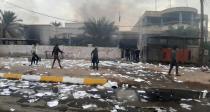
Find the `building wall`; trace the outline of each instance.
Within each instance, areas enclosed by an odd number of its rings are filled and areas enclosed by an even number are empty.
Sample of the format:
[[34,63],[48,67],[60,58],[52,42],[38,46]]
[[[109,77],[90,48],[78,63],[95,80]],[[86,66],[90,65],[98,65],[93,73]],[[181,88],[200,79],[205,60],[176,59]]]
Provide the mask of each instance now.
[[45,45],[49,44],[49,40],[51,37],[55,37],[54,36],[56,32],[55,33],[55,28],[50,25],[25,25],[25,38],[28,39],[38,39],[40,40],[40,44]]
[[77,35],[83,34],[84,30],[81,28],[85,25],[82,23],[67,23],[66,22],[65,27],[55,27],[49,24],[45,25],[25,25],[25,38],[28,39],[40,39],[40,44],[45,45],[49,45],[50,41],[50,38],[54,38],[56,36],[58,38],[64,38],[64,37],[66,38],[77,37]]
[[[147,60],[151,60],[160,61],[161,57],[160,55],[158,58],[158,53],[160,52],[150,47],[154,44],[149,43],[150,41],[150,37],[168,36],[170,38],[171,36],[165,33],[171,26],[176,29],[180,26],[184,26],[184,28],[191,27],[200,29],[200,13],[199,15],[197,9],[188,7],[176,7],[174,8],[170,8],[160,11],[146,11],[138,21],[132,30],[133,31],[138,31],[139,33],[139,43],[138,47],[140,50],[142,55],[142,59]],[[192,48],[191,47],[187,47],[185,48],[190,49],[191,53],[191,58],[192,58],[191,62],[193,62],[197,61],[198,55],[198,45],[196,45],[196,46]],[[207,39],[208,35],[207,30],[208,32],[208,17],[209,16],[205,15],[204,22],[204,30],[205,28],[204,38]],[[171,46],[164,46],[166,48]],[[176,46],[181,48],[183,47],[181,46]],[[160,42],[158,39],[156,42]],[[188,43],[184,43],[187,45],[188,46]],[[174,41],[171,42],[174,44]],[[160,47],[162,46],[157,46]],[[151,48],[150,50],[148,49]]]
[[[14,56],[14,57],[18,56],[29,57],[31,56],[31,52],[32,46],[30,45],[0,45],[0,56]],[[95,48],[91,47],[82,47],[64,46],[60,46],[60,49],[64,51],[64,58],[67,59],[90,59],[90,57],[91,51]],[[121,53],[120,49],[116,48],[106,48],[100,47],[98,48],[99,54],[99,58],[102,59],[118,59],[121,57]],[[47,53],[48,58],[52,58],[51,55],[53,48],[53,46],[37,46],[37,54],[43,58],[47,57],[46,56],[46,51]]]
[[[184,26],[185,28],[191,26],[189,27],[199,28],[200,26],[199,21],[200,23],[200,14],[197,13],[197,9],[188,7],[174,7],[176,8],[172,8],[166,9],[162,11],[146,11],[138,21],[132,30],[133,31],[138,31],[140,36],[138,37],[140,38],[139,41],[142,41],[143,37],[147,38],[147,34],[148,36],[153,35],[164,35],[163,33],[169,29],[169,26],[176,28],[179,26]],[[209,16],[205,15],[204,22],[205,32],[204,36],[206,40],[208,36],[207,30],[208,32],[208,17]],[[140,49],[145,46],[139,45],[141,47]],[[143,42],[138,42],[141,43]]]
[[[146,61],[158,62],[162,61],[160,62],[168,62],[168,64],[171,60],[171,49],[169,48],[163,48],[156,46],[158,47],[153,47],[149,46],[148,48],[147,46],[147,50],[150,52],[147,52],[147,56]],[[180,63],[198,63],[199,59],[199,47],[195,46],[188,46],[190,47],[186,48],[177,49],[177,61]],[[189,50],[192,53],[190,54],[189,55]],[[163,55],[165,54],[166,56]]]
[[210,41],[210,32],[208,32],[208,36],[207,41]]

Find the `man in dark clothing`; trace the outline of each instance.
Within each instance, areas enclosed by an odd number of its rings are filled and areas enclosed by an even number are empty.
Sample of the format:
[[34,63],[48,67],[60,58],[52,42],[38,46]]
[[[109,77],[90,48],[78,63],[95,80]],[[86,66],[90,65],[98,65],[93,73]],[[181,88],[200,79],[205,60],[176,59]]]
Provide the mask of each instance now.
[[127,61],[131,60],[130,59],[130,53],[129,49],[126,49],[125,56]]
[[93,69],[97,69],[98,71],[98,62],[99,64],[98,51],[96,47],[91,53],[92,65],[93,63]]
[[136,62],[139,62],[139,58],[140,50],[136,49],[135,52],[135,58]]
[[54,48],[53,47],[52,56],[54,56],[54,60],[52,65],[52,69],[54,66],[54,64],[56,60],[57,60],[60,67],[62,70],[62,67],[60,63],[59,55],[59,51],[62,55],[63,51],[60,50],[58,45],[56,44]]
[[37,65],[40,58],[38,56],[34,51],[32,54],[31,65],[30,65],[31,67],[34,63],[35,64]]
[[176,76],[180,76],[178,73],[178,65],[176,57],[176,48],[175,46],[172,50],[172,51],[171,55],[172,53],[171,58],[170,68],[168,73],[170,76],[171,73],[172,68],[173,70],[173,66],[176,66]]
[[31,66],[34,64],[36,64],[37,66],[39,59],[40,61],[40,59],[36,53],[37,51],[36,45],[35,43],[32,47],[31,53],[32,53],[31,63],[30,67]]

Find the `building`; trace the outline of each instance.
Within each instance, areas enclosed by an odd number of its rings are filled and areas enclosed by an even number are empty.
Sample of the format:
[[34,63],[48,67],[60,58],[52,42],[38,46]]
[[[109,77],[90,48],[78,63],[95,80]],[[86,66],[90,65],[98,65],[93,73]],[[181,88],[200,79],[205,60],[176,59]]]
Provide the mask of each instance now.
[[37,24],[33,25],[24,25],[24,29],[25,37],[26,39],[30,39],[37,40],[39,44],[45,45],[49,44],[49,39],[53,37],[54,37],[55,33],[55,27],[54,29],[51,25],[45,24],[47,25],[40,25]]
[[[184,63],[196,63],[198,60],[199,56],[199,43],[200,15],[197,10],[197,9],[189,7],[175,7],[173,8],[166,9],[162,11],[146,11],[138,21],[131,31],[134,31],[139,32],[139,42],[138,47],[140,50],[142,59],[146,61],[156,61],[160,62],[161,61],[168,62],[170,58],[170,48],[176,45],[179,49],[178,54],[180,58],[178,60]],[[209,16],[205,15],[204,22],[205,32],[204,37],[205,35],[205,41],[207,41],[208,33],[208,17]],[[193,29],[192,33],[188,31],[189,35],[185,35],[182,31],[188,29]],[[170,31],[176,31],[176,33],[174,34],[170,33]],[[190,35],[194,33],[195,32],[199,32],[194,35]],[[184,30],[177,30],[179,29],[183,28],[182,29]]]
[[64,27],[60,27],[56,28],[56,36],[59,38],[67,37],[65,38],[73,37],[77,37],[79,35],[84,33],[84,30],[82,28],[84,27],[84,23],[65,23],[65,26]]
[[34,40],[30,39],[32,40],[26,39],[12,38],[0,38],[0,45],[25,45],[37,43],[39,42],[36,40]]
[[210,32],[208,32],[208,37],[207,41],[210,42]]
[[84,32],[85,31],[81,28],[85,25],[82,23],[65,23],[65,26],[63,27],[56,27],[49,24],[43,25],[24,25],[25,37],[26,39],[30,39],[39,41],[39,43],[43,45],[47,45],[50,44],[50,40],[54,38],[61,39],[63,39],[64,38],[69,40],[69,45],[71,45],[71,38],[72,38],[76,37]]
[[119,47],[121,50],[121,58],[125,58],[126,52],[129,52],[130,55],[131,53],[135,52],[136,49],[139,49],[137,48],[139,35],[138,32],[126,31],[121,31],[122,32],[119,32],[117,41],[118,40],[119,42]]

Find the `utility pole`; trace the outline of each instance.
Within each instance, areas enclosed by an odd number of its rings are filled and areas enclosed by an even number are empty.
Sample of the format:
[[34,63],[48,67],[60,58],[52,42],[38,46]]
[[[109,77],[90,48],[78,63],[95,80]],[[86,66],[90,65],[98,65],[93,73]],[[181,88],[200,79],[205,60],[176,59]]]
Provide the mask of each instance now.
[[0,26],[1,24],[0,28],[1,26],[0,30],[1,28],[0,34],[0,38],[4,37],[3,36],[3,20],[2,13],[3,13],[1,9],[0,12],[0,24],[1,22]]
[[189,6],[188,1],[189,0],[186,0],[186,6],[188,7]]
[[171,0],[169,0],[169,7],[171,8],[172,5]]
[[201,66],[202,64],[203,66],[204,60],[203,62],[204,54],[204,29],[203,25],[204,19],[204,0],[200,0],[201,11],[200,20],[200,24],[201,22],[200,27],[201,27],[200,30],[200,62],[199,60]]
[[157,0],[155,0],[155,11],[157,11]]

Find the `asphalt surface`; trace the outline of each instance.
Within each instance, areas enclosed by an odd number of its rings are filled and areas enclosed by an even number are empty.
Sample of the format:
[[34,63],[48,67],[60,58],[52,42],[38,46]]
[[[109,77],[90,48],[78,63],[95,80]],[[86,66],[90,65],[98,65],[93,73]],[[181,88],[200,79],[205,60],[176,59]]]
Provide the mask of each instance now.
[[72,112],[125,112],[199,112],[208,112],[210,109],[209,93],[201,92],[204,90],[209,90],[209,85],[205,83],[181,80],[184,76],[192,73],[199,73],[199,68],[191,67],[182,67],[180,74],[184,73],[183,76],[173,78],[166,75],[168,66],[162,65],[157,65],[141,63],[135,63],[116,61],[101,61],[99,71],[90,70],[90,62],[85,60],[63,60],[62,63],[65,69],[50,69],[51,60],[44,60],[37,66],[29,66],[27,59],[17,58],[0,58],[0,72],[14,72],[37,75],[65,75],[77,77],[104,77],[108,79],[112,82],[116,82],[118,87],[107,85],[93,85],[95,86],[56,83],[31,82],[27,81],[17,80],[0,79],[0,112],[8,112],[12,111],[19,112]]

